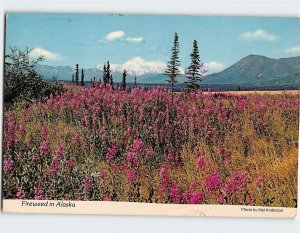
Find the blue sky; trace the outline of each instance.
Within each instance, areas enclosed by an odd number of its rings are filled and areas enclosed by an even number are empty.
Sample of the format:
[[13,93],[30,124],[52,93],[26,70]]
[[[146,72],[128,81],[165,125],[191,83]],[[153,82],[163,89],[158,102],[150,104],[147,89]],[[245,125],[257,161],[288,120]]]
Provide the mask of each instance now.
[[175,32],[179,34],[180,51],[179,55],[183,68],[189,66],[192,43],[195,38],[198,42],[201,60],[210,73],[219,71],[231,65],[249,54],[256,54],[274,58],[300,56],[300,18],[292,18],[248,17],[192,16],[124,15],[94,14],[68,14],[8,13],[6,23],[6,52],[10,46],[15,46],[21,49],[28,47],[33,49],[31,56],[35,57],[42,54],[45,58],[42,64],[53,65],[69,65],[73,67],[77,63],[83,68],[96,67],[103,64],[108,60],[113,64],[111,68],[117,71],[126,68],[129,72],[137,74],[161,72],[164,68],[171,55],[171,49]]

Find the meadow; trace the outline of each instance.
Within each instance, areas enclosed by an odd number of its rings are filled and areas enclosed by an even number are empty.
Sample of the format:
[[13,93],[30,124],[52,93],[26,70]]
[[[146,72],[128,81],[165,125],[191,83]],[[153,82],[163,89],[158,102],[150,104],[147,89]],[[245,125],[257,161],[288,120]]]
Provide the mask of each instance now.
[[65,93],[51,96],[29,106],[21,102],[4,112],[3,179],[3,194],[5,199],[31,199],[117,201],[159,203],[246,205],[293,207],[297,205],[298,132],[299,128],[299,95],[286,93],[272,94],[260,94],[250,93],[243,95],[220,93],[204,93],[200,91],[187,93],[173,93],[163,88],[145,90],[141,88],[125,89],[101,85],[93,87],[82,87],[65,84]]

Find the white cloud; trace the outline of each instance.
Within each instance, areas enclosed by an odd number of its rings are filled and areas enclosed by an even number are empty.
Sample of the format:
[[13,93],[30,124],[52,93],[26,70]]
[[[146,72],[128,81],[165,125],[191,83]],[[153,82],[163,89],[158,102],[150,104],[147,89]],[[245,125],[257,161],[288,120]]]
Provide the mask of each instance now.
[[111,32],[105,36],[105,39],[109,41],[113,41],[114,40],[119,39],[125,36],[125,32],[123,31],[114,31],[112,32]]
[[30,57],[35,58],[37,58],[41,56],[45,58],[45,59],[54,60],[61,60],[62,58],[62,56],[60,54],[56,53],[40,48],[35,48],[29,53]]
[[143,41],[144,40],[143,37],[130,37],[126,38],[126,41],[135,43],[139,43]]
[[298,46],[293,47],[289,48],[287,48],[283,51],[285,52],[288,53],[300,53],[300,45]]
[[[123,72],[124,68],[126,70],[127,74],[139,76],[147,74],[153,74],[164,73],[164,72],[166,68],[166,64],[162,62],[158,61],[145,61],[143,58],[139,57],[135,57],[131,59],[122,64],[111,64],[111,69],[113,72],[117,72],[119,73]],[[102,68],[102,65],[97,66],[101,68]]]
[[245,40],[260,40],[269,41],[273,41],[278,39],[278,36],[271,34],[270,34],[265,31],[261,29],[257,29],[256,31],[252,32],[246,32],[242,34],[241,33],[241,38]]
[[216,61],[211,61],[209,62],[205,62],[204,65],[204,69],[207,69],[209,73],[213,73],[221,71],[225,68],[225,65]]

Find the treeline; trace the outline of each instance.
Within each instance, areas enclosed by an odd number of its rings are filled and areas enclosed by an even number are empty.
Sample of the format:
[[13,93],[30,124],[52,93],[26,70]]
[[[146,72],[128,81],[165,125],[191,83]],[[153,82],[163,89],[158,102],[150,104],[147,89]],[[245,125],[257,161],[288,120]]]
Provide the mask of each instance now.
[[[125,90],[127,86],[127,74],[125,68],[122,75],[122,82],[120,85],[119,83],[115,84],[114,83],[109,61],[107,61],[107,62],[103,67],[103,77],[98,80],[97,80],[95,76],[90,80],[91,86],[94,87],[98,84],[100,84],[103,82],[105,86],[109,84],[113,89],[115,86],[120,87]],[[79,81],[79,64],[76,64],[75,73],[72,74],[72,84],[77,85],[85,86],[85,79],[84,70],[82,67],[81,71],[81,75],[80,82]],[[137,87],[137,77],[135,76],[134,86]]]

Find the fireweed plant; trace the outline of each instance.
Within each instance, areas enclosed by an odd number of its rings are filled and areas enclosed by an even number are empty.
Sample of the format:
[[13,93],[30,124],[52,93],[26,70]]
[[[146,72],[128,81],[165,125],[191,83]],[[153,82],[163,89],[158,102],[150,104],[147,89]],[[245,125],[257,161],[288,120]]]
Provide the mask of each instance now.
[[46,97],[40,102],[35,103],[26,108],[21,104],[4,112],[3,194],[5,199],[35,199],[121,201],[157,203],[247,205],[295,207],[297,203],[297,157],[299,118],[299,96],[286,94],[274,95],[260,95],[256,94],[240,95],[195,92],[170,94],[171,92],[162,88],[147,90],[141,88],[127,89],[96,84],[92,87],[84,87],[69,85],[64,86],[66,91],[60,95]]

